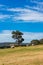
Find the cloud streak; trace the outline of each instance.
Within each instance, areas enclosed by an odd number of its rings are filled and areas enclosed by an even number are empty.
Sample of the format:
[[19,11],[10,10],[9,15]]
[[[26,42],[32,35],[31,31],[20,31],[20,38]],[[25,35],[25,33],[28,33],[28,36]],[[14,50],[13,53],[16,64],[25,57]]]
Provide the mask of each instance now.
[[[23,22],[43,22],[43,13],[40,13],[36,11],[27,8],[11,8],[11,9],[7,9],[7,11],[17,12],[17,14],[16,15],[3,15],[3,14],[0,14],[0,20],[3,20],[3,19],[12,19],[12,21],[19,21],[19,20],[22,20]],[[20,12],[20,13],[19,13]],[[19,14],[18,13],[19,13]],[[18,14],[18,15],[17,14]]]
[[0,22],[6,22],[6,20],[10,19],[11,20],[13,15],[4,14],[0,14]]
[[9,18],[11,17],[8,15],[7,15],[0,14],[0,19],[4,19]]
[[41,1],[36,0],[38,1],[35,0],[31,0],[31,3],[36,4],[35,6],[31,7],[31,8],[41,12],[43,12],[43,2]]
[[[2,14],[0,14],[0,20],[11,19],[13,21],[17,21],[30,22],[43,22],[43,2],[38,1],[34,0],[30,0],[30,1],[32,5],[32,3],[37,5],[32,6],[29,5],[25,5],[24,8],[20,7],[15,7],[17,8],[12,7],[14,8],[9,8],[7,7],[1,10],[5,10],[5,11],[14,13],[15,14],[10,15],[12,14],[6,14],[8,15]],[[4,6],[6,5],[1,5],[0,3],[0,7]],[[30,2],[28,0],[25,1]],[[15,12],[16,12],[17,13],[15,13]]]
[[17,11],[22,12],[24,13],[18,14],[18,16],[13,17],[13,20],[18,20],[29,21],[27,22],[31,21],[33,22],[34,21],[35,22],[40,21],[38,22],[42,21],[43,23],[43,14],[29,9],[23,8],[25,9],[21,8],[22,9],[18,8],[17,10],[15,9],[9,9],[9,11],[15,11],[19,12]]

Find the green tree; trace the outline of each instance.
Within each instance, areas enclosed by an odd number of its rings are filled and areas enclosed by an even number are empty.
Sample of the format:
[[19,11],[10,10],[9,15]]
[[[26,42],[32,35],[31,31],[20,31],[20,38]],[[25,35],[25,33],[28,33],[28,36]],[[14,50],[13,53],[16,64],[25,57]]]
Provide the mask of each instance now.
[[36,45],[40,44],[40,41],[38,40],[33,40],[32,39],[31,44]]
[[43,44],[43,39],[38,40],[40,41],[40,44]]
[[12,38],[15,39],[16,39],[16,44],[17,42],[19,46],[24,40],[24,38],[22,38],[23,33],[19,31],[12,31]]

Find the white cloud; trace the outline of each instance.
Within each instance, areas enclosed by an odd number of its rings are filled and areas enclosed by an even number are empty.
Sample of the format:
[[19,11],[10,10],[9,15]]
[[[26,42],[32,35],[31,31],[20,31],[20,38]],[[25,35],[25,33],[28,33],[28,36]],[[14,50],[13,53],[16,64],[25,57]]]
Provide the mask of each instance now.
[[[43,38],[43,33],[39,33],[27,32],[23,32],[24,36],[23,34],[23,38],[26,40],[24,40],[25,44],[27,42],[29,42],[34,39],[38,39],[38,40]],[[3,30],[0,34],[0,42],[14,42],[16,40],[12,39],[12,33],[11,35],[12,30]]]
[[26,40],[23,42],[29,42],[34,39],[34,40],[37,39],[39,40],[43,38],[43,33],[38,33],[28,32],[24,32],[23,38]]
[[35,10],[39,12],[43,12],[43,6],[38,6],[40,5],[30,7],[30,6],[27,5],[24,7],[29,8],[33,10]]
[[38,11],[39,11],[43,12],[43,2],[41,1],[35,0],[31,0],[31,3],[35,4],[37,4],[32,7],[29,8],[36,9]]
[[[25,6],[25,8],[8,8],[7,11],[12,11],[12,12],[22,12],[18,14],[18,16],[15,15],[15,16],[13,16],[13,20],[23,20],[23,21],[29,21],[30,22],[31,21],[31,22],[38,22],[38,21],[40,22],[41,21],[43,22],[43,13],[40,13],[39,11],[43,11],[43,7],[40,7],[43,6],[43,3],[41,4],[41,2],[37,2],[37,1],[32,1],[33,3],[38,3],[37,6],[34,6],[32,7],[32,6]],[[36,9],[37,11],[31,9]],[[42,5],[40,6],[40,5]]]
[[0,16],[0,20],[1,19],[9,18],[9,15],[5,15],[1,14]]
[[[7,8],[1,9],[7,11],[11,12],[15,13],[13,15],[7,15],[3,14],[5,15],[1,14],[0,15],[0,20],[3,20],[4,18],[4,20],[8,18],[13,19],[11,20],[16,21],[17,19],[17,21],[21,20],[25,22],[43,22],[43,2],[36,0],[38,1],[34,0],[30,0],[30,2],[31,4],[35,4],[37,5],[29,6],[29,4],[24,6],[24,8],[10,8],[6,7]],[[4,6],[4,7],[7,5],[0,4],[0,7]],[[27,4],[29,1],[29,0],[26,0]],[[15,14],[16,11],[18,13]],[[35,11],[36,10],[38,11]]]
[[[43,22],[43,12],[42,14],[43,10],[43,2],[39,2],[35,0],[30,0],[32,4],[33,3],[34,3],[38,4],[35,6],[31,6],[27,5],[26,4],[24,8],[5,8],[5,11],[9,11],[10,13],[10,11],[14,13],[14,14],[12,15],[6,15],[0,14],[0,20],[4,21],[3,20],[4,18],[4,20],[9,18],[13,21],[17,21],[22,20],[24,22]],[[5,5],[1,5],[0,3],[0,6],[4,6]],[[16,11],[18,13],[15,14],[15,13]],[[27,0],[26,0],[27,2],[29,1]],[[36,9],[38,11],[35,11]],[[34,8],[35,10],[33,10]],[[41,11],[41,12],[40,13],[40,11]]]
[[4,30],[3,29],[2,34],[11,34],[12,30]]
[[15,21],[22,20],[24,22],[31,22],[29,21],[34,22],[43,22],[43,13],[38,12],[33,10],[27,9],[29,8],[23,8],[25,9],[21,8],[16,8],[12,9],[8,9],[9,11],[13,11],[16,12],[14,11],[18,12],[22,12],[17,15],[8,15],[0,14],[0,20],[11,19],[14,21],[17,20]]
[[3,30],[0,34],[0,42],[14,42],[16,40],[12,39],[12,37],[11,30]]
[[[34,22],[41,21],[43,22],[43,14],[36,11],[25,8],[24,9],[22,8],[18,8],[17,11],[24,12],[17,15],[19,16],[13,16],[13,20],[19,20],[28,21],[29,23],[29,21],[33,22],[34,20]],[[16,9],[11,10],[14,11],[16,11]]]
[[[30,5],[31,4],[33,4],[33,6],[26,5],[25,4],[25,8],[27,6],[28,8],[35,9],[38,11],[43,11],[43,2],[36,0],[30,0]],[[16,12],[21,10],[22,12],[23,10],[19,8],[14,8],[16,9],[12,8],[6,9],[9,11],[16,11]],[[29,0],[26,0],[27,4],[29,1]],[[35,5],[34,6],[34,4],[35,4]]]
[[25,8],[8,8],[7,11],[18,12],[30,12],[32,11]]
[[7,19],[9,19],[13,16],[11,15],[0,14],[0,20],[3,21]]

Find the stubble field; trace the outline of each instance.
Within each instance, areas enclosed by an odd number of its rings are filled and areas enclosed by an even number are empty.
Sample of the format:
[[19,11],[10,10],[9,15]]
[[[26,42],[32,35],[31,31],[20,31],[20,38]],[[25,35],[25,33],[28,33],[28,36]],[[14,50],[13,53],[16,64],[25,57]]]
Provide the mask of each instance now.
[[43,45],[37,45],[39,46],[34,46],[22,47],[9,48],[4,49],[0,49],[0,65],[43,65]]

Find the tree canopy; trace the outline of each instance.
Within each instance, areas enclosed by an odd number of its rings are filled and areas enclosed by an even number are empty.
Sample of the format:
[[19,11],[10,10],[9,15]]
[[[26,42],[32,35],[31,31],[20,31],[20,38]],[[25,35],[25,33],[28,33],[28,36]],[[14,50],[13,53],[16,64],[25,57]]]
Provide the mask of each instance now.
[[38,40],[33,40],[32,39],[31,44],[37,45],[40,44],[40,41]]
[[16,43],[21,44],[24,40],[23,36],[22,38],[23,33],[17,30],[18,31],[12,31],[12,38],[15,39],[16,39]]

